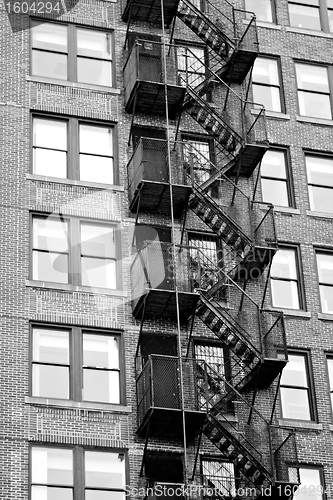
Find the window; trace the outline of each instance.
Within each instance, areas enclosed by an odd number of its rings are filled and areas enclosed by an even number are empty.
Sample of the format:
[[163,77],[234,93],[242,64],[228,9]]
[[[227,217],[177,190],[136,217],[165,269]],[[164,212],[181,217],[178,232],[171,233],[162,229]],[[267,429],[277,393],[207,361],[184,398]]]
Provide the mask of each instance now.
[[79,492],[84,490],[83,497],[87,500],[101,500],[105,498],[120,500],[125,499],[125,489],[126,481],[125,458],[124,454],[116,452],[83,449],[79,447],[68,449],[63,447],[39,446],[32,446],[31,451],[31,500],[51,500],[57,498],[64,500],[72,500],[79,497]]
[[258,21],[273,22],[273,17],[272,0],[245,0],[245,9],[250,12],[254,12]]
[[288,362],[283,370],[280,385],[280,390],[282,417],[287,419],[310,420],[314,420],[312,404],[312,397],[310,389],[308,359],[306,354],[293,353],[289,353]]
[[333,253],[326,253],[318,251],[316,253],[318,272],[319,284],[319,288],[321,304],[321,308],[323,313],[333,314]]
[[32,375],[31,394],[35,397],[66,399],[117,404],[121,404],[121,387],[123,383],[120,371],[120,337],[119,333],[113,333],[96,330],[82,330],[78,327],[68,328],[59,328],[46,325],[32,325]]
[[296,63],[296,72],[298,95],[299,111],[302,116],[307,116],[317,118],[332,119],[332,115],[330,99],[330,93],[327,68],[323,66],[313,65],[300,63]]
[[288,160],[288,156],[286,151],[277,149],[270,149],[265,154],[262,160],[260,174],[261,172],[261,178],[262,200],[265,202],[280,206],[292,206],[292,194],[291,183]]
[[203,459],[201,463],[202,473],[202,479],[203,483],[206,487],[214,490],[214,497],[220,498],[221,497],[234,497],[236,493],[235,482],[235,475],[234,464],[230,462],[218,460],[209,460]]
[[32,48],[31,69],[32,75],[60,80],[65,80],[91,85],[108,86],[113,86],[112,69],[112,33],[98,30],[57,23],[32,21],[31,28],[31,40]]
[[33,173],[52,177],[78,179],[84,181],[111,184],[115,184],[114,157],[114,126],[81,121],[73,118],[69,119],[63,119],[46,116],[34,115],[33,120]]
[[310,154],[305,154],[305,159],[307,172],[310,209],[314,211],[330,213],[333,213],[333,158],[326,156],[318,156]]
[[319,5],[319,0],[289,0],[288,4],[289,10],[290,25],[295,27],[306,28],[314,30],[321,30],[320,10]]
[[258,57],[254,64],[252,76],[252,81],[253,99],[255,103],[264,105],[267,111],[282,112],[281,97],[281,87],[279,69],[278,61],[274,59]]
[[331,406],[333,412],[333,357],[328,357],[327,359],[328,377],[330,394]]
[[34,215],[32,221],[32,279],[42,281],[97,287],[116,289],[119,284],[117,265],[118,255],[116,240],[116,227],[98,222],[83,222],[76,219],[66,219],[54,216]]
[[212,234],[198,233],[188,233],[188,244],[190,247],[190,260],[191,274],[193,282],[192,285],[193,289],[200,288],[207,290],[217,282],[218,278],[218,266],[220,265],[222,257],[222,252],[218,245],[218,240],[216,236]]
[[289,473],[289,481],[296,483],[301,482],[295,494],[295,498],[302,500],[309,500],[309,498],[312,500],[323,500],[324,484],[322,478],[322,469],[317,467],[304,466],[299,468],[293,467],[289,467],[288,471]]
[[296,248],[288,247],[280,248],[274,256],[271,268],[270,280],[272,301],[272,305],[276,307],[294,309],[301,309],[303,305],[302,295],[301,297],[298,258],[298,253]]
[[189,45],[183,46],[178,45],[177,48],[178,82],[179,80],[180,85],[186,85],[186,83],[190,84],[192,87],[196,87],[202,83],[205,79],[205,68],[204,64],[205,60],[205,51],[203,47],[193,46]]

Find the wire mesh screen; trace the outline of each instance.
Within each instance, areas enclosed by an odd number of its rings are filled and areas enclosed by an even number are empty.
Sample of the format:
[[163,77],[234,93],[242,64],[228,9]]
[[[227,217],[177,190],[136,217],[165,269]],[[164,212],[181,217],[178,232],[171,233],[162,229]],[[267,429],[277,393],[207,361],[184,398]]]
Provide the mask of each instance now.
[[179,362],[178,358],[157,356],[151,356],[152,368],[153,403],[154,407],[180,409],[179,378]]

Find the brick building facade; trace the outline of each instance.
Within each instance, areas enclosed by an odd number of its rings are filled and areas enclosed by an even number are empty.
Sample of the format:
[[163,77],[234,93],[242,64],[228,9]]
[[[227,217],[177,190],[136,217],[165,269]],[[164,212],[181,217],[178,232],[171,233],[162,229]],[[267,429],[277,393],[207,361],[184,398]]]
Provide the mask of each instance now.
[[291,499],[299,484],[298,498],[333,499],[332,409],[333,373],[333,302],[332,187],[333,3],[329,0],[128,0],[53,2],[9,2],[0,6],[1,45],[0,70],[1,152],[1,298],[2,310],[0,384],[0,499],[14,500],[95,500],[154,497]]

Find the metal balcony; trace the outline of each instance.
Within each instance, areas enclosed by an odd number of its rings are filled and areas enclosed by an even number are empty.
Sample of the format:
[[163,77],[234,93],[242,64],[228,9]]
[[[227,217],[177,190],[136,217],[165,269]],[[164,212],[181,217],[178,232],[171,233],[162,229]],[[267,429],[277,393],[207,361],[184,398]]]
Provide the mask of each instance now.
[[[129,0],[125,1],[123,0],[122,17],[122,21],[140,21],[152,23],[159,25],[161,25],[162,17],[161,4],[161,0]],[[163,0],[163,11],[165,24],[169,26],[176,13],[179,1],[180,0]]]
[[[157,212],[170,214],[172,206],[173,208],[174,216],[178,217],[183,209],[191,190],[188,177],[184,169],[184,164],[181,158],[181,152],[180,148],[174,141],[170,141],[148,138],[141,138],[137,145],[131,158],[127,166],[129,183],[130,210],[133,212],[137,211],[144,212]],[[169,154],[170,156],[170,168],[169,165]]]
[[[193,438],[203,423],[206,416],[206,412],[199,409],[199,403],[197,385],[198,374],[197,369],[197,361],[192,359],[155,355],[150,355],[148,360],[137,379],[138,425],[137,433],[141,436],[146,436],[148,431],[150,437],[157,434],[164,435],[183,435],[183,418],[182,409],[185,413],[185,430],[188,438]],[[182,386],[181,384],[180,371],[182,371]]]
[[[185,88],[177,84],[177,76],[175,51],[172,46],[156,42],[145,40],[136,40],[131,50],[124,67],[125,105],[126,112],[135,114],[136,113],[154,114],[162,116],[166,116],[166,108],[168,111],[169,118],[174,119],[179,112],[185,93]],[[163,62],[165,57],[166,64],[166,70]]]

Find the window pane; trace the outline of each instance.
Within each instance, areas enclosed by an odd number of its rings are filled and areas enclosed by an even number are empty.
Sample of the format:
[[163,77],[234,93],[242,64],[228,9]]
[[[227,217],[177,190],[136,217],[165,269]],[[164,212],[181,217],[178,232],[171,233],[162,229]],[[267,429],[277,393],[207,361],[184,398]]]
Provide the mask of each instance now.
[[289,4],[289,9],[290,25],[295,27],[306,28],[316,30],[321,30],[320,16],[319,12],[319,8],[302,5]]
[[38,397],[42,397],[64,399],[69,399],[69,368],[55,365],[37,365],[33,365],[32,376],[33,381],[32,388],[32,395]]
[[33,123],[34,146],[65,151],[67,150],[67,121],[45,119],[41,118],[34,118]]
[[262,58],[258,57],[254,63],[253,72],[252,76],[253,82],[259,83],[263,83],[269,85],[279,85],[278,65],[276,60],[266,58]]
[[107,61],[78,57],[77,62],[77,66],[78,74],[77,72],[78,82],[90,84],[107,86],[112,87],[112,77],[111,62]]
[[35,174],[48,176],[52,177],[67,178],[67,153],[53,150],[45,149],[39,149],[34,149],[33,161],[34,171]]
[[245,7],[247,11],[253,12],[256,14],[257,20],[262,21],[273,22],[271,0],[245,0]]
[[100,31],[97,31],[89,29],[85,29],[77,28],[77,43],[78,55],[82,55],[95,58],[111,60],[111,34]]
[[113,171],[113,158],[100,156],[96,156],[85,154],[80,154],[80,180],[92,182],[96,182],[110,184],[114,184]]
[[83,364],[87,366],[106,368],[119,368],[119,338],[112,336],[89,334],[84,333],[83,336]]
[[289,201],[288,197],[287,184],[285,181],[280,181],[261,178],[262,192],[262,200],[265,202],[272,203],[279,206],[289,206]]
[[33,22],[32,25],[31,35],[32,39],[32,47],[39,48],[49,51],[60,52],[67,53],[67,26],[62,25],[48,22],[47,23]]
[[37,50],[32,50],[32,75],[64,80],[68,79],[67,78],[67,56],[63,54],[60,54],[48,52],[44,52]]
[[323,283],[329,284],[333,284],[333,254],[329,254],[317,253],[317,259],[319,279],[320,282]]
[[125,472],[125,459],[124,455],[116,453],[105,452],[85,451],[85,483],[86,487],[112,488],[123,489],[126,483]]
[[68,226],[66,221],[63,222],[54,218],[37,217],[33,219],[33,244],[34,248],[58,252],[68,252],[68,247],[67,235],[68,233]]
[[116,270],[116,262],[112,260],[103,259],[99,258],[83,257],[81,258],[82,280],[82,285],[85,286],[100,287],[112,289],[117,289]]
[[311,117],[327,119],[331,119],[332,117],[331,107],[329,95],[321,94],[316,94],[312,92],[306,92],[298,91],[299,111],[302,116],[307,116]]
[[320,295],[322,311],[324,313],[333,313],[333,287],[331,286],[320,285]]
[[69,331],[54,330],[50,329],[34,328],[33,333],[33,361],[40,361],[52,363],[69,364]]
[[315,186],[309,186],[309,191],[310,209],[314,211],[329,213],[333,213],[333,188],[322,188]]
[[333,187],[333,161],[331,158],[311,156],[305,156],[306,162],[308,178],[309,183],[314,184],[325,186],[329,186]]
[[265,153],[261,165],[261,175],[265,177],[270,177],[282,179],[286,179],[286,166],[285,153],[282,151],[270,150]]
[[124,492],[116,491],[106,491],[90,490],[86,489],[85,494],[85,500],[125,500],[125,494]]
[[291,249],[290,250],[284,249],[280,249],[282,250],[278,250],[273,259],[271,270],[271,276],[275,278],[297,279],[296,262],[295,250]]
[[260,85],[254,83],[252,86],[253,92],[253,101],[257,104],[261,104],[265,106],[266,110],[277,112],[281,112],[282,108],[281,107],[280,92],[279,88]]
[[308,385],[306,371],[306,363],[304,355],[298,355],[288,354],[288,364],[284,367],[281,380],[281,385],[295,385],[303,387],[307,387]]
[[73,485],[73,463],[72,450],[58,448],[42,447],[34,447],[32,450],[32,482],[36,483],[58,485]]
[[79,128],[80,140],[80,153],[96,154],[96,155],[112,157],[113,155],[113,127],[105,127],[93,126],[84,124],[80,124]]
[[300,480],[301,484],[295,495],[298,500],[321,500],[324,496],[320,493],[322,484],[321,483],[320,472],[318,469],[310,468],[299,468]]
[[293,281],[284,281],[272,279],[271,280],[272,306],[276,307],[298,309],[300,308],[299,297],[298,292],[297,283]]
[[296,69],[297,83],[298,89],[311,91],[318,92],[329,93],[328,76],[326,67],[310,65],[308,64],[302,64],[296,63]]
[[61,500],[73,500],[73,488],[61,488],[53,487],[39,486],[33,485],[31,489],[31,500],[59,500],[61,497]]
[[87,369],[83,369],[83,400],[118,404],[120,403],[119,373],[118,371],[110,371]]
[[296,389],[281,387],[281,394],[282,412],[283,418],[287,418],[303,420],[311,420],[309,405],[308,394],[307,390]]
[[[86,256],[103,257],[115,258],[115,232],[114,228],[107,226],[81,223],[81,254]],[[103,265],[103,261],[101,261],[99,265]]]
[[68,256],[65,254],[61,254],[45,252],[33,251],[33,279],[43,281],[50,281],[60,283],[68,283]]

